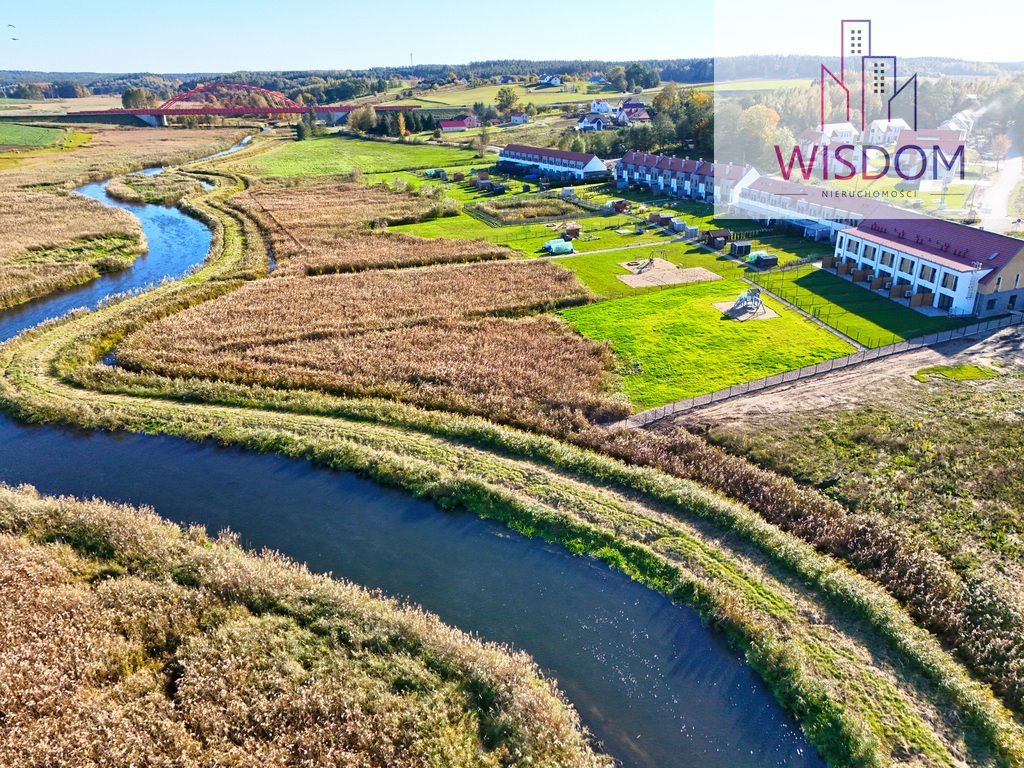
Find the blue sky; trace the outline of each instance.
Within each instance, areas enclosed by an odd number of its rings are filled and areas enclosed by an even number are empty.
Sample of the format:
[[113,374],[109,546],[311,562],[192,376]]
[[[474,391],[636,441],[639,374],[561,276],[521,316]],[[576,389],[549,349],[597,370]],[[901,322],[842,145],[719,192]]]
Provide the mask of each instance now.
[[[417,63],[460,63],[491,58],[606,59],[682,58],[749,53],[831,53],[821,30],[834,28],[842,10],[817,3],[769,3],[762,0],[678,0],[640,6],[619,0],[524,0],[492,4],[443,0],[272,0],[64,0],[10,0],[0,4],[0,50],[0,69],[127,72],[138,71],[168,72],[299,69],[336,69],[408,64],[410,52]],[[933,55],[1004,61],[1024,59],[1015,39],[1019,26],[999,19],[999,2],[978,3],[965,20],[962,2],[929,0],[928,4],[860,1],[856,15],[874,19],[878,46],[901,56]]]
[[629,5],[617,0],[513,0],[499,3],[440,0],[220,0],[78,0],[69,3],[44,0],[3,0],[0,4],[0,25],[16,24],[18,42],[0,39],[0,69],[83,71],[153,71],[157,72],[352,68],[408,64],[410,52],[417,63],[457,63],[494,58],[675,58],[710,54],[711,40],[695,46],[682,31],[695,22],[708,29],[711,18],[711,0],[672,0],[658,8],[654,26],[640,19],[626,23]]

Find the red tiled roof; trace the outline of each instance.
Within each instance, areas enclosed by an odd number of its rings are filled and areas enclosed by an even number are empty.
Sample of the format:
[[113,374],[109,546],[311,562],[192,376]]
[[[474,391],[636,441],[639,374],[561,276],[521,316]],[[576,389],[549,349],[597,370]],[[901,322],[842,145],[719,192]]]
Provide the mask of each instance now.
[[542,158],[548,158],[566,160],[579,162],[585,165],[598,157],[592,153],[584,153],[555,149],[515,144],[510,144],[505,146],[503,151],[514,152],[536,155]]
[[1024,241],[1003,235],[927,216],[908,212],[899,220],[867,218],[855,228],[854,235],[936,262],[941,263],[961,271],[969,271],[977,262],[991,271],[980,280],[986,283],[1024,249]]
[[960,132],[956,130],[935,129],[931,130],[918,130],[902,129],[899,133],[896,142],[897,147],[912,145],[928,148],[938,145],[946,153],[951,153],[963,145],[960,138]]
[[690,173],[697,172],[701,166],[706,165],[705,161],[701,159],[679,158],[674,156],[640,152],[632,149],[621,160],[625,163],[660,170]]

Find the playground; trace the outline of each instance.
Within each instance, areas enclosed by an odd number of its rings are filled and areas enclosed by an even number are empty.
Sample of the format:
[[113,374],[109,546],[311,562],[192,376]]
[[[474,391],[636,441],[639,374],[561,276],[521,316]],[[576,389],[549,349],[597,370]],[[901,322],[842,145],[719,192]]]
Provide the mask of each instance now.
[[850,344],[767,296],[755,317],[771,322],[736,322],[726,314],[750,286],[739,279],[721,279],[716,281],[669,287],[564,310],[558,313],[586,337],[610,342],[620,362],[619,372],[623,389],[636,409],[644,409],[849,354],[855,350]]
[[718,302],[714,303],[715,308],[722,312],[729,319],[742,322],[748,320],[762,320],[778,318],[779,316],[776,311],[765,305],[762,294],[761,289],[752,287],[743,292],[734,302]]
[[629,273],[616,275],[617,279],[634,288],[644,288],[721,280],[722,276],[702,267],[685,268],[659,257],[651,256],[649,258],[617,263]]

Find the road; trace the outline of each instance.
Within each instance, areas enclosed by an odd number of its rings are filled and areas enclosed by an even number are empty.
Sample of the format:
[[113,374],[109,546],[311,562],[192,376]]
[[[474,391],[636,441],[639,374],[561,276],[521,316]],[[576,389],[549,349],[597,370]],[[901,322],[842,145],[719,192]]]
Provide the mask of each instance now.
[[1018,148],[1014,146],[1006,159],[1002,164],[1000,172],[994,176],[990,185],[984,192],[981,208],[982,226],[985,230],[1004,233],[1013,228],[1012,221],[1017,217],[1011,217],[1008,210],[1013,192],[1022,178],[1022,157]]

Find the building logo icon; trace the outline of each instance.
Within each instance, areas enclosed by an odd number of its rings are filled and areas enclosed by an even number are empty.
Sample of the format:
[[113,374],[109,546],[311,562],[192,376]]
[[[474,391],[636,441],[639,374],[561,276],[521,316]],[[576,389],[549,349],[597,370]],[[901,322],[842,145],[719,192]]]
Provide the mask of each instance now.
[[[820,64],[820,130],[824,131],[826,123],[829,86],[836,86],[844,95],[846,121],[851,120],[851,102],[856,103],[856,95],[860,96],[860,130],[862,134],[868,129],[869,95],[876,97],[884,103],[886,120],[894,120],[894,107],[899,107],[901,101],[907,102],[908,122],[912,130],[917,130],[917,88],[918,82],[916,72],[899,85],[897,79],[897,57],[892,55],[873,55],[871,38],[872,20],[848,20],[840,21],[840,64],[838,74],[834,73],[824,64]],[[854,84],[846,82],[850,67],[848,62],[855,65],[858,59],[860,64],[860,81],[857,85],[857,93],[850,93]]]

